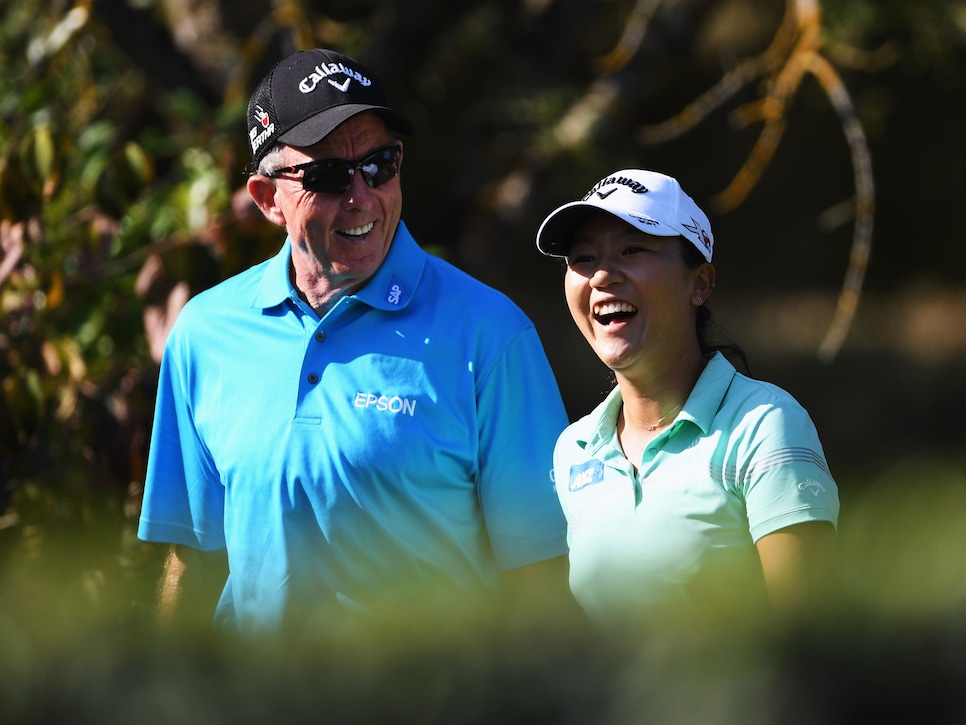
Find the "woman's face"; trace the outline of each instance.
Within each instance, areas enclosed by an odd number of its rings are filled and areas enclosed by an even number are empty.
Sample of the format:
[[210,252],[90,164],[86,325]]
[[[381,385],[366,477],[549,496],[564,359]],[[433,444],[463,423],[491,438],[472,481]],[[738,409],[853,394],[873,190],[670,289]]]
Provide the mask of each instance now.
[[679,238],[650,236],[609,214],[602,213],[589,218],[577,226],[566,261],[565,294],[573,319],[601,361],[616,372],[629,372],[635,368],[646,372],[649,366],[676,363],[684,353],[696,348],[695,313],[700,301],[696,297],[713,277],[713,267],[706,263],[694,271],[684,264]]

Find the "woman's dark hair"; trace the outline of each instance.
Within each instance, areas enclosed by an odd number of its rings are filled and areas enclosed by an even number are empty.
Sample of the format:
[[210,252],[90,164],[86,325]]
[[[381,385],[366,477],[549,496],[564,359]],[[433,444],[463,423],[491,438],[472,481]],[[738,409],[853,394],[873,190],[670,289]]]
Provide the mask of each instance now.
[[[750,367],[745,353],[741,347],[732,339],[727,331],[713,320],[713,316],[706,303],[698,306],[696,322],[696,332],[699,345],[703,354],[710,355],[719,351],[740,371],[746,374],[750,374]],[[678,237],[683,260],[688,269],[695,269],[707,261],[700,251],[688,240],[683,237]]]

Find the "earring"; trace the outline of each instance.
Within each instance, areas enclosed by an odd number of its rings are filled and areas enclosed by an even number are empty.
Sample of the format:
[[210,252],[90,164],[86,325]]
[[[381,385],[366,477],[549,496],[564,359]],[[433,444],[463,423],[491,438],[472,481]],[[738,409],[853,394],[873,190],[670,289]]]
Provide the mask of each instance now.
[[698,304],[702,304],[703,302],[703,298],[701,294],[697,293],[695,297],[695,299]]

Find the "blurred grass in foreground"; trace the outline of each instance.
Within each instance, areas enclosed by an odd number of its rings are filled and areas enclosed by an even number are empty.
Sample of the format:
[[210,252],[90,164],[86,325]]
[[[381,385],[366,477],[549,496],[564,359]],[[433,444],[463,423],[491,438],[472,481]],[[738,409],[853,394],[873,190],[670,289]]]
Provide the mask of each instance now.
[[216,636],[205,628],[159,635],[151,626],[151,607],[159,550],[133,542],[131,530],[122,531],[122,559],[102,548],[94,556],[74,541],[38,554],[5,555],[0,580],[0,720],[4,722],[144,723],[295,722],[648,722],[781,723],[882,721],[897,722],[966,722],[966,470],[959,460],[906,459],[852,490],[844,484],[841,532],[842,598],[827,609],[792,621],[670,621],[663,627],[624,627],[608,635],[582,629],[549,601],[532,617],[496,615],[491,611],[449,618],[440,607],[400,614],[398,620],[289,642],[242,641]]

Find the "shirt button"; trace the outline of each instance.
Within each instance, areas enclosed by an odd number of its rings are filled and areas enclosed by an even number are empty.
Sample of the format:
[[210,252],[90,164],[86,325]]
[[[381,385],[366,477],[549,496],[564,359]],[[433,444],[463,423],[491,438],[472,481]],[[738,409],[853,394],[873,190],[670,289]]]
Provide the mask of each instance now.
[[324,331],[320,330],[315,335],[315,337],[316,341],[320,342],[324,341],[326,335]]
[[319,376],[315,373],[310,373],[307,378],[309,383],[314,385],[315,383],[316,385],[319,381]]

